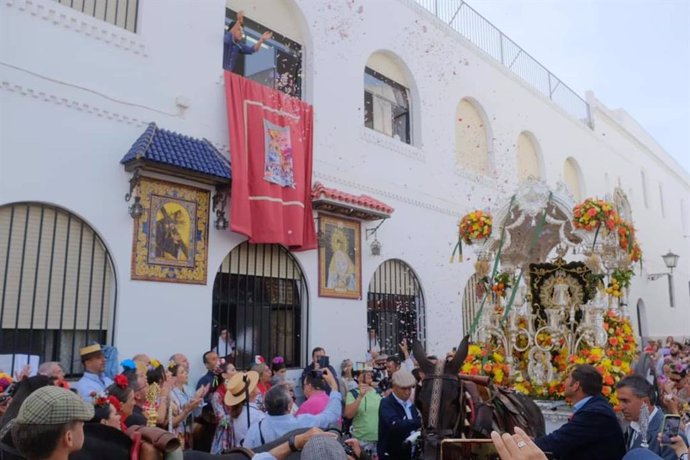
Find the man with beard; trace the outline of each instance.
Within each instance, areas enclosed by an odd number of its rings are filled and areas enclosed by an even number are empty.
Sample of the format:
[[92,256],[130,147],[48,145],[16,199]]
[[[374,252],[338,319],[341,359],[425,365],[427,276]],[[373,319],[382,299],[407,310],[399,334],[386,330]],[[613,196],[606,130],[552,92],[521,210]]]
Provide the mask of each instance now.
[[603,380],[601,374],[591,365],[584,364],[575,366],[565,381],[565,396],[573,403],[573,414],[567,423],[550,434],[536,439],[535,443],[542,451],[552,453],[562,460],[590,459],[615,460],[621,459],[625,453],[625,447],[623,434],[615,414],[609,403],[601,395]]

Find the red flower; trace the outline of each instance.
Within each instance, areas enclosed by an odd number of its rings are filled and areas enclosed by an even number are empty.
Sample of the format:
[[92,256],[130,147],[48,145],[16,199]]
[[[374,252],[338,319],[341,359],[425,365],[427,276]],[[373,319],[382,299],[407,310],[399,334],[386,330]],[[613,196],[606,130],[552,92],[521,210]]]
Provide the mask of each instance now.
[[124,389],[129,385],[128,378],[121,374],[119,374],[115,376],[114,382],[119,388]]

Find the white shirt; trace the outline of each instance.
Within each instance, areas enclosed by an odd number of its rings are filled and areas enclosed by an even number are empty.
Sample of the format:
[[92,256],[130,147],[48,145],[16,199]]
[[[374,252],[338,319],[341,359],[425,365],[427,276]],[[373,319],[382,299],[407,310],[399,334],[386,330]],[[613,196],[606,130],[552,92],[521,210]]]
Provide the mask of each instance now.
[[398,403],[402,406],[405,411],[407,420],[411,420],[413,419],[413,415],[412,414],[411,409],[414,405],[408,400],[409,401],[404,401],[399,398],[394,394],[396,393],[392,393],[393,396]]
[[[632,446],[640,434],[640,428],[639,421],[631,421],[629,425],[633,431],[629,441],[628,442],[628,447]],[[655,416],[658,411],[658,409],[655,405],[653,410],[649,416],[649,421]],[[646,442],[651,442],[651,439],[647,439]]]
[[267,415],[259,409],[255,402],[249,402],[249,416],[250,420],[248,425],[247,414],[247,408],[246,404],[243,404],[242,412],[240,413],[239,417],[233,420],[233,426],[236,446],[240,446],[246,436],[250,426],[256,424]]

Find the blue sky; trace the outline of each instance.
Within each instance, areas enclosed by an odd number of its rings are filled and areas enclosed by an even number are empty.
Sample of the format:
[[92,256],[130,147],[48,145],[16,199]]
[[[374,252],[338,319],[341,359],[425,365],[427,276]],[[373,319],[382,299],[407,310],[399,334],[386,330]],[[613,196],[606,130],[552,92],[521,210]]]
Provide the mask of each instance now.
[[611,109],[622,108],[638,121],[657,142],[688,171],[690,171],[690,0],[656,0],[652,2],[640,0],[468,0],[470,5],[584,98],[586,90],[593,90],[596,97]]

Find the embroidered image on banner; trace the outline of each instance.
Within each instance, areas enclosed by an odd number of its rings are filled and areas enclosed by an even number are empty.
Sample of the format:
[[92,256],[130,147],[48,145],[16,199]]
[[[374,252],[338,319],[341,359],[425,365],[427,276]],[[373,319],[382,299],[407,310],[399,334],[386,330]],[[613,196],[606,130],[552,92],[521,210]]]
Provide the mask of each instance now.
[[264,180],[285,187],[296,188],[294,177],[291,137],[289,127],[279,126],[264,119],[265,153]]

